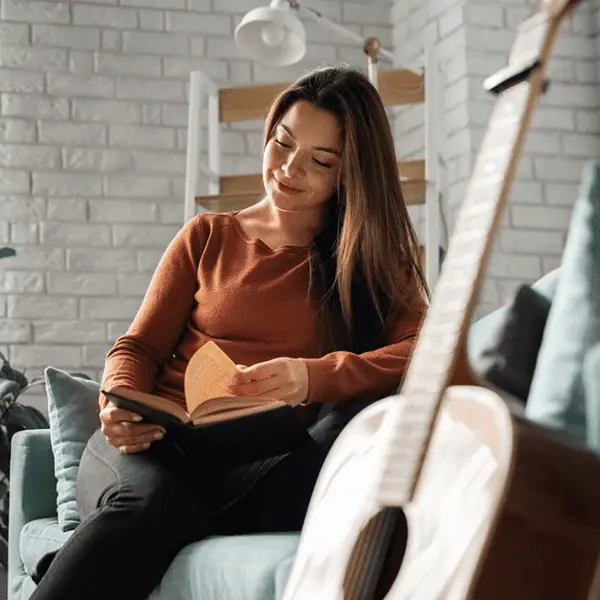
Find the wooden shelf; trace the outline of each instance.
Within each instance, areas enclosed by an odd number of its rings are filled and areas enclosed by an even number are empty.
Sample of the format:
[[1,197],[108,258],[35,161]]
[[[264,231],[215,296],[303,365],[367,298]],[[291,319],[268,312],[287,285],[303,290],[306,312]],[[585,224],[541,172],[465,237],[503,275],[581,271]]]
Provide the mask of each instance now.
[[[195,203],[211,210],[220,211],[239,210],[259,201],[265,193],[261,174],[246,174],[242,175],[227,175],[220,178],[221,193],[217,194],[200,195],[195,197]],[[405,201],[409,205],[420,205],[425,203],[425,165],[423,159],[413,161],[402,161],[398,163],[399,174],[402,180],[401,185]]]
[[[231,87],[224,87],[219,89],[219,118],[221,122],[231,122],[264,119],[275,97],[293,83],[293,80],[269,84],[253,84]],[[378,90],[385,106],[395,106],[420,103],[424,102],[425,95],[424,84],[422,76],[408,69],[393,69],[378,72]]]

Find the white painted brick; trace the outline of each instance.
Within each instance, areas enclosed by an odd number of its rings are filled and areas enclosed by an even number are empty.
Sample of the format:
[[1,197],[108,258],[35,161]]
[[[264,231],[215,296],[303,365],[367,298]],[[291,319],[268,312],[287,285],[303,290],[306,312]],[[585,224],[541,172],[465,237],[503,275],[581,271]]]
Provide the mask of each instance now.
[[150,31],[163,31],[165,26],[164,23],[164,13],[156,10],[140,10],[139,13],[140,29]]
[[542,154],[557,155],[561,150],[561,135],[555,132],[543,132],[534,130],[529,132],[526,141],[524,152],[531,154]]
[[[126,6],[163,9],[186,9],[186,0],[120,0],[121,5]],[[205,2],[208,0],[202,0]]]
[[21,294],[39,294],[44,292],[44,275],[40,272],[14,271],[0,271],[0,292],[4,294]]
[[87,213],[87,206],[85,200],[70,198],[50,198],[48,202],[48,219],[51,221],[82,221],[86,219]]
[[126,333],[130,325],[130,321],[116,321],[112,322],[107,322],[107,339],[113,343],[117,338]]
[[32,168],[37,169],[51,169],[58,168],[60,164],[60,152],[59,148],[31,145],[5,144],[0,144],[0,167]]
[[46,282],[48,293],[52,295],[65,295],[76,296],[80,295],[91,296],[114,296],[117,290],[116,275],[104,273],[83,274],[55,272],[53,273],[48,273]]
[[45,244],[53,244],[57,246],[78,246],[101,247],[110,245],[110,226],[102,224],[47,222],[41,223],[41,241]]
[[72,20],[74,25],[95,26],[118,29],[135,29],[137,26],[137,15],[135,10],[130,8],[102,6],[95,6],[90,4],[85,6],[75,5],[72,6]]
[[27,71],[22,71],[14,69],[4,69],[0,68],[0,92],[25,93],[25,94],[38,93],[43,93],[45,87],[43,74]]
[[1,10],[0,14],[2,19],[8,21],[21,21],[29,23],[68,23],[70,18],[69,13],[69,2],[64,2],[25,0],[2,0]]
[[579,61],[574,63],[575,74],[575,78],[577,82],[582,83],[593,83],[597,82],[599,77],[598,72],[596,61]]
[[81,171],[110,172],[127,170],[133,166],[133,159],[130,151],[117,149],[66,148],[63,151],[63,167],[68,170]]
[[[244,14],[260,5],[254,0],[237,0],[233,1],[229,0],[212,0],[212,8],[215,13],[242,13]],[[210,5],[206,8],[196,8],[196,10],[210,10]],[[203,4],[209,5],[208,0],[201,0]]]
[[81,350],[80,346],[72,345],[20,345],[11,346],[11,362],[16,365],[23,364],[29,367],[35,367],[44,368],[50,365],[55,366],[67,364],[77,367],[81,365]]
[[161,203],[159,206],[159,221],[164,224],[175,225],[181,225],[184,221],[184,211],[182,203],[177,204],[173,203]]
[[179,104],[162,104],[162,121],[164,125],[171,126],[180,126],[187,127],[188,119],[188,109],[187,105]]
[[122,40],[120,31],[112,30],[103,30],[101,37],[101,49],[109,51],[120,51],[122,47]]
[[595,40],[590,37],[574,36],[564,35],[565,34],[557,36],[554,48],[553,49],[553,55],[560,57],[573,58],[579,59],[588,58],[594,55],[596,51]]
[[535,256],[528,256],[516,254],[503,253],[494,255],[490,259],[487,271],[487,276],[507,278],[522,278],[534,280],[541,276],[541,261],[539,257]]
[[206,41],[204,37],[196,37],[192,36],[189,40],[190,44],[190,54],[193,56],[205,56],[206,52]]
[[31,187],[30,182],[30,177],[29,173],[22,171],[4,169],[0,169],[0,194],[13,193],[28,193]]
[[10,223],[7,221],[0,221],[0,244],[8,244],[10,241]]
[[31,326],[29,321],[10,319],[0,319],[0,343],[24,343],[31,341]]
[[439,18],[439,30],[440,36],[445,37],[463,25],[465,17],[463,7],[461,4],[457,4]]
[[11,244],[36,244],[39,242],[38,227],[38,223],[19,222],[11,224]]
[[572,59],[562,58],[554,58],[551,62],[548,69],[547,77],[552,83],[561,82],[574,82],[576,79],[574,65]]
[[586,133],[599,132],[600,130],[600,112],[595,110],[586,111],[580,110],[576,112],[575,117],[578,131]]
[[88,121],[98,121],[104,123],[108,122],[116,124],[121,123],[135,123],[141,121],[141,109],[138,103],[115,100],[105,100],[85,99],[73,98],[73,117],[75,120]]
[[117,82],[117,94],[119,98],[128,99],[167,101],[183,101],[185,97],[185,87],[183,82],[154,79],[126,78],[120,78]]
[[11,46],[5,45],[0,47],[0,67],[19,68],[43,72],[52,71],[65,71],[67,68],[67,51],[62,49],[55,49],[20,46]]
[[195,70],[201,70],[211,79],[216,83],[224,83],[227,77],[228,70],[226,61],[217,59],[208,59],[200,57],[189,58],[171,57],[163,57],[163,73],[165,77],[172,78],[181,78],[188,82],[190,77],[190,71]]
[[516,180],[511,187],[510,198],[510,202],[516,204],[542,204],[543,198],[542,183],[533,181],[526,181]]
[[101,321],[83,321],[75,320],[67,321],[45,320],[33,321],[33,338],[35,342],[44,343],[63,343],[79,344],[101,342],[106,341],[106,324]]
[[67,250],[67,266],[69,270],[76,271],[99,272],[124,273],[130,273],[137,270],[137,263],[135,251],[124,249],[112,249],[104,248],[102,252],[92,249],[71,248]]
[[0,44],[19,45],[27,45],[30,41],[30,32],[28,24],[24,23],[12,23],[7,22],[3,23],[0,23]]
[[67,25],[32,25],[32,39],[34,45],[47,46],[62,48],[88,50],[95,50],[100,48],[100,29],[78,27],[77,29]]
[[187,55],[188,49],[188,41],[185,35],[169,33],[141,32],[125,31],[123,34],[123,49],[125,53],[170,55]]
[[107,197],[120,198],[125,197],[136,198],[143,197],[164,198],[168,196],[169,192],[169,179],[162,177],[156,177],[137,175],[114,175],[110,174],[105,176],[105,194]]
[[133,148],[171,149],[176,147],[176,135],[173,129],[164,127],[125,125],[111,125],[109,128],[109,143],[114,146]]
[[548,94],[544,97],[544,101],[547,106],[554,106],[580,108],[595,108],[597,103],[596,94],[596,85],[571,84],[567,85],[566,84],[556,83],[550,87]]
[[546,230],[564,231],[570,222],[571,210],[566,208],[551,207],[513,206],[509,208],[512,225],[517,228],[539,228],[541,223]]
[[530,230],[505,230],[500,232],[500,246],[503,251],[508,253],[541,255],[546,254],[559,254],[563,251],[564,235],[560,232],[553,232]]
[[562,138],[564,150],[569,156],[594,157],[600,157],[600,137],[597,135],[575,134],[564,134]]
[[77,314],[77,299],[60,297],[56,298],[47,296],[21,295],[10,295],[8,298],[7,313],[9,318],[58,319],[69,319],[76,318]]
[[159,76],[161,73],[161,62],[160,57],[141,55],[100,52],[95,54],[96,70],[99,73],[109,75],[126,75],[149,76]]
[[33,196],[0,196],[0,213],[2,217],[11,221],[41,221],[46,215],[46,202],[44,198],[40,198]]
[[[0,296],[0,316],[6,316],[7,305],[5,297]],[[0,347],[0,352],[1,352],[6,356],[8,356],[8,350],[7,346],[3,345],[1,346]]]
[[83,351],[83,364],[88,367],[92,366],[101,366],[105,364],[106,357],[112,346],[108,344],[104,344],[100,345],[84,345],[82,349]]
[[230,36],[233,34],[232,21],[229,16],[220,14],[200,14],[176,12],[167,12],[165,16],[166,18],[166,30],[170,32],[192,32],[196,34],[217,35]]
[[106,125],[98,123],[68,123],[48,121],[43,121],[39,122],[38,138],[41,143],[52,143],[64,145],[81,145],[102,146],[106,144]]
[[185,161],[186,157],[183,153],[163,152],[154,152],[134,151],[133,155],[133,159],[136,166],[136,171],[140,172],[155,173],[167,173],[185,176]]
[[41,96],[9,94],[3,94],[1,100],[1,111],[4,116],[15,116],[28,117],[38,119],[51,119],[64,120],[68,118],[69,114],[69,101],[65,98],[53,98]]
[[140,274],[136,275],[118,275],[118,294],[124,296],[133,296],[140,298],[145,294],[151,279],[151,274]]
[[533,116],[532,129],[540,128],[564,131],[572,131],[574,127],[574,114],[573,110],[564,108],[554,108],[538,107]]
[[63,196],[67,197],[88,196],[99,196],[102,192],[102,176],[95,174],[86,174],[62,172],[50,173],[33,173],[33,194],[47,194],[50,196]]
[[88,201],[90,214],[90,221],[95,222],[125,222],[144,223],[157,221],[157,209],[156,204],[143,200],[115,200],[91,199]]
[[94,53],[90,51],[83,51],[71,50],[69,53],[69,71],[73,73],[90,74],[94,71]]
[[548,273],[558,268],[561,264],[561,257],[551,256],[547,257],[542,257],[542,270],[543,274]]
[[575,183],[566,184],[553,182],[553,183],[544,183],[544,197],[547,204],[551,205],[572,207],[578,195],[579,184]]
[[20,246],[17,249],[17,255],[10,258],[10,264],[6,261],[8,266],[12,269],[26,271],[51,271],[64,269],[64,250],[61,248],[46,248],[39,246],[32,247]]
[[572,181],[579,182],[581,179],[583,164],[583,160],[575,160],[569,157],[562,158],[534,158],[534,165],[536,178],[546,181]]
[[48,93],[57,95],[66,96],[110,97],[115,95],[115,81],[107,77],[92,75],[66,74],[57,74],[49,73],[47,77],[47,83]]
[[476,26],[480,26],[488,28],[502,28],[504,25],[504,11],[502,6],[498,6],[491,4],[476,3],[471,1],[464,6],[468,23]]
[[140,299],[123,297],[113,298],[101,298],[81,298],[81,318],[86,319],[107,319],[116,320],[133,319],[137,313],[140,303]]
[[9,142],[21,143],[22,142],[33,142],[36,138],[36,131],[35,122],[27,120],[12,118],[0,118],[0,143]]
[[145,125],[162,125],[162,120],[161,116],[162,108],[160,103],[149,103],[142,105],[142,120]]
[[150,225],[146,224],[140,225],[124,225],[118,224],[113,226],[113,242],[115,246],[121,246],[141,248],[165,248],[174,237],[180,227],[166,225]]
[[215,37],[213,38],[209,37],[206,41],[207,45],[206,52],[206,56],[214,58],[238,59],[242,58],[240,51],[232,38],[224,37]]

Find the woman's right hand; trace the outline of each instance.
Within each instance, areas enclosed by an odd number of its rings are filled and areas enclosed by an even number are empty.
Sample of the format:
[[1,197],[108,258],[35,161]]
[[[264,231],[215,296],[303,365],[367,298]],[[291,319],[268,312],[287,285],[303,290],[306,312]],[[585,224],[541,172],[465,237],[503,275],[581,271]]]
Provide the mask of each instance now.
[[116,446],[123,454],[132,454],[147,450],[152,442],[161,439],[164,434],[164,429],[158,425],[137,423],[142,418],[135,413],[121,409],[109,402],[100,412],[101,429],[109,444]]

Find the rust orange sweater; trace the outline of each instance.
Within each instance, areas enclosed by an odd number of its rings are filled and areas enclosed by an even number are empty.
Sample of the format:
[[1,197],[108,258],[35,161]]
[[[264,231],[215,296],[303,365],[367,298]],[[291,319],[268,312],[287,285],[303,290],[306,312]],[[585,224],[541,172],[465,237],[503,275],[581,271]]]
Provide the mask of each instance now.
[[420,323],[423,306],[417,307],[416,315],[408,313],[390,325],[388,346],[360,355],[344,352],[335,352],[322,356],[318,355],[318,326],[316,301],[308,295],[309,270],[307,248],[286,246],[273,250],[257,239],[249,239],[232,213],[199,214],[183,226],[167,248],[156,270],[137,314],[127,332],[118,339],[107,355],[103,383],[106,390],[118,385],[153,393],[184,405],[183,383],[186,365],[196,350],[207,341],[214,340],[236,363],[248,365],[279,357],[303,358],[307,364],[309,376],[309,403],[331,402],[338,403],[372,394],[381,395],[392,392],[403,377]]

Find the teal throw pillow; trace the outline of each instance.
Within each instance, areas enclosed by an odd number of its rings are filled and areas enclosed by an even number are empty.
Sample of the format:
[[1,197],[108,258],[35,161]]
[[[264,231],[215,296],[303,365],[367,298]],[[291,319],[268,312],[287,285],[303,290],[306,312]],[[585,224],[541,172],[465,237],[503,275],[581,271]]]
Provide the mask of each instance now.
[[73,530],[80,522],[76,502],[76,480],[80,461],[88,440],[99,425],[99,407],[98,400],[100,389],[100,383],[47,366],[45,374],[51,444],[54,457],[55,475],[57,482],[57,515],[60,528],[64,531]]
[[586,413],[586,404],[583,379],[584,360],[589,349],[600,341],[600,162],[592,162],[585,167],[578,197],[575,203],[562,262],[561,274],[552,303],[538,357],[525,413],[530,419],[564,432],[572,440],[584,444],[598,435],[589,431],[589,417]]

